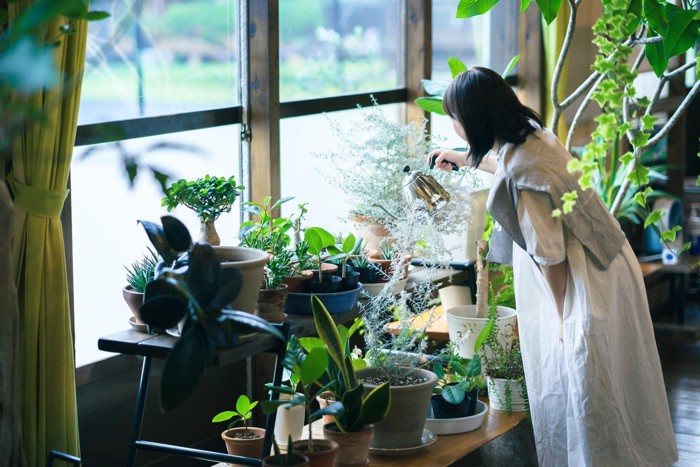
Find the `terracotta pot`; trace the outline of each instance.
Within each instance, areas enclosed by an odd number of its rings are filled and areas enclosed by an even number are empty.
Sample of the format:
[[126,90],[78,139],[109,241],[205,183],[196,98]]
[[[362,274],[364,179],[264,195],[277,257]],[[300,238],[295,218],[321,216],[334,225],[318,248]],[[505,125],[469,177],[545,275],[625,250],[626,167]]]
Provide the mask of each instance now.
[[374,426],[372,425],[365,427],[362,431],[356,432],[342,432],[333,423],[324,425],[323,433],[325,438],[336,442],[339,447],[335,457],[335,466],[358,467],[365,466],[367,463],[370,445],[373,438]]
[[295,452],[303,455],[309,458],[310,464],[309,462],[310,467],[333,467],[336,453],[338,450],[338,445],[336,442],[326,439],[313,439],[314,451],[308,451],[308,440],[305,440],[294,441],[293,446]]
[[[327,407],[330,402],[334,402],[335,398],[332,392],[328,391],[324,391],[321,395],[317,396],[316,399],[321,409]],[[323,417],[324,424],[331,424],[335,423],[334,416],[326,414]]]
[[[393,274],[392,261],[388,260],[380,259],[378,254],[376,257],[369,257],[369,262],[379,265],[381,269],[384,274],[378,274],[379,282],[387,282],[392,275]],[[411,254],[405,254],[404,257],[403,272],[400,278],[401,279],[408,277],[408,272],[409,266],[413,258]]]
[[269,260],[269,254],[261,250],[243,247],[223,246],[213,247],[222,262],[222,268],[229,267],[235,267],[239,269],[243,276],[243,284],[240,292],[238,296],[231,304],[232,308],[236,310],[255,313],[261,284],[264,276],[264,267]]
[[123,287],[123,296],[133,315],[136,322],[140,324],[144,324],[141,318],[140,313],[140,308],[143,304],[144,300],[144,294],[140,292],[136,292],[129,286]]
[[361,237],[365,243],[367,249],[379,250],[382,243],[390,245],[393,241],[390,236],[389,232],[379,220],[355,214],[350,216],[351,221],[355,224],[356,237]]
[[[433,372],[422,369],[413,369],[414,375],[423,377],[426,381],[418,384],[403,386],[390,386],[391,402],[388,414],[383,420],[375,425],[371,447],[384,449],[405,448],[415,447],[421,445],[423,431],[433,388],[437,382],[437,377]],[[378,368],[364,368],[356,372],[357,378],[361,380],[366,377],[382,375]],[[365,396],[377,386],[364,382]]]
[[288,286],[288,292],[303,292],[304,288],[304,282],[312,277],[312,271],[302,271],[301,275],[295,276],[288,276],[283,279],[283,283]]
[[261,289],[259,293],[256,315],[271,322],[281,322],[285,320],[287,315],[284,313],[284,309],[288,294],[288,286],[283,283],[280,287],[271,290]]
[[[221,436],[225,443],[228,454],[253,458],[258,459],[262,458],[265,433],[265,429],[254,427],[248,428],[248,431],[253,432],[256,437],[252,438],[236,438],[235,434],[244,432],[245,428],[240,427],[222,431]],[[244,467],[240,464],[227,464],[233,467]]]
[[288,466],[295,467],[306,467],[310,466],[310,462],[308,457],[300,454],[294,454],[294,458],[293,463],[289,463],[279,464],[275,462],[275,456],[271,455],[263,458],[262,463],[262,467]]

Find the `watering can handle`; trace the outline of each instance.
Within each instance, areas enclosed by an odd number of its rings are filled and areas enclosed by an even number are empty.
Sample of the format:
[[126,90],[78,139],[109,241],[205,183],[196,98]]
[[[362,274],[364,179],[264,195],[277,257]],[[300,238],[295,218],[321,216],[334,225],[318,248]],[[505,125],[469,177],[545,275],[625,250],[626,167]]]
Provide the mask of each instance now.
[[[434,169],[436,161],[436,160],[438,156],[439,155],[435,154],[431,157],[429,168],[430,169]],[[455,163],[451,162],[449,162],[452,167],[452,171],[457,171],[460,169],[459,168]]]

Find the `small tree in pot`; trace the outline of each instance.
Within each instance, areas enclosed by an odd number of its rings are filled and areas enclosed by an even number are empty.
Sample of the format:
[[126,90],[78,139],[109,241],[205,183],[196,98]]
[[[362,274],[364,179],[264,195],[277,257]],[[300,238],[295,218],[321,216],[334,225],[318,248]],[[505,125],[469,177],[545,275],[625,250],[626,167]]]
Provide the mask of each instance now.
[[226,178],[207,175],[192,182],[182,179],[175,182],[168,187],[162,200],[162,206],[167,207],[168,213],[177,206],[183,205],[195,211],[201,223],[200,241],[215,245],[220,245],[220,239],[215,227],[215,222],[221,214],[230,212],[233,204],[245,187],[237,184],[233,176]]
[[[212,422],[217,423],[223,422],[231,420],[227,428],[221,435],[222,438],[226,444],[227,451],[230,455],[234,455],[255,458],[259,458],[262,452],[264,442],[265,430],[261,428],[253,427],[249,427],[248,423],[252,416],[253,409],[258,405],[258,401],[252,401],[245,395],[240,395],[237,400],[235,410],[225,411],[221,412],[213,417]],[[238,423],[242,423],[244,427],[238,428],[233,428]]]

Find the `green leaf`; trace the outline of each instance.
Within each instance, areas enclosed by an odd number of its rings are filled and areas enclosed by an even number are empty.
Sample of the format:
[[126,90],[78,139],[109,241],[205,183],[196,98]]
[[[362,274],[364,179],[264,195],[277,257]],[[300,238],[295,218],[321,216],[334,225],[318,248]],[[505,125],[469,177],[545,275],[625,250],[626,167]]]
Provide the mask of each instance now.
[[487,12],[497,4],[498,4],[500,0],[460,0],[457,9],[456,18],[469,18],[483,14]]
[[433,373],[435,373],[438,379],[442,379],[444,376],[444,369],[442,364],[439,360],[435,360],[433,364]]
[[452,404],[458,404],[463,401],[465,396],[465,390],[458,385],[447,385],[443,387],[442,394],[443,399]]
[[470,362],[466,375],[470,377],[474,377],[478,376],[481,372],[481,362],[479,358],[477,357],[473,357]]
[[561,4],[561,0],[535,0],[547,24],[551,24],[558,15]]
[[670,242],[674,242],[676,238],[678,232],[682,229],[681,226],[675,226],[675,227],[669,230],[667,230],[661,233],[661,239],[664,241]]
[[335,323],[323,303],[316,295],[311,295],[311,302],[312,312],[316,329],[321,339],[324,343],[330,356],[340,370],[343,377],[343,384],[347,387],[352,387],[357,384],[354,378],[354,372],[350,371],[345,364],[345,346],[339,334]]
[[343,252],[348,253],[352,252],[354,248],[356,243],[356,239],[354,235],[353,234],[349,234],[344,241],[342,245],[342,248]]
[[359,424],[364,425],[375,424],[382,420],[387,414],[391,405],[391,395],[389,382],[385,382],[373,389],[364,400],[362,405],[361,412],[358,422]]
[[420,97],[415,100],[416,104],[421,108],[426,111],[436,113],[440,115],[445,115],[443,108],[443,101],[441,97]]
[[666,1],[661,2],[658,0],[643,0],[643,11],[648,23],[649,27],[659,35],[665,35],[668,25],[668,21],[666,15],[666,11],[664,7]]
[[[668,66],[668,59],[666,56],[664,44],[663,42],[653,42],[645,45],[645,54],[653,70],[657,77],[661,77]],[[657,37],[657,35],[650,35],[647,37]]]
[[494,320],[489,320],[482,330],[479,334],[475,342],[474,349],[474,354],[477,355],[480,351],[490,332],[494,324]]
[[530,4],[531,0],[521,0],[520,13],[524,13]]
[[211,363],[214,355],[214,347],[202,325],[194,325],[186,328],[183,334],[170,353],[165,363],[162,375],[160,397],[160,406],[163,411],[169,411],[181,405],[194,391],[202,376]]
[[518,56],[520,55],[515,55],[508,64],[501,76],[505,79],[510,73],[518,62],[520,57]]
[[300,375],[302,383],[306,385],[310,385],[319,379],[324,373],[328,365],[328,354],[325,349],[317,348],[313,348],[307,355],[300,368]]
[[111,15],[109,13],[102,11],[90,11],[85,15],[84,19],[88,21],[97,21],[105,19],[110,17]]
[[234,417],[238,415],[236,412],[232,411],[225,411],[216,415],[212,420],[213,423],[217,423],[227,421]]
[[426,93],[432,96],[437,96],[442,97],[450,83],[451,82],[437,81],[423,79],[421,81]]
[[694,46],[699,36],[698,25],[700,22],[694,20],[695,10],[682,10],[670,19],[664,41],[666,56],[667,59],[685,52],[689,49]]
[[450,69],[452,78],[456,78],[460,74],[468,69],[466,65],[460,60],[456,58],[452,57],[448,59],[448,65]]
[[625,36],[629,36],[633,34],[641,22],[643,5],[642,7],[642,0],[631,0],[627,9],[627,13],[625,16],[627,21],[625,33]]
[[664,212],[663,210],[655,210],[649,214],[645,220],[644,224],[644,228],[649,227],[647,226],[658,224]]

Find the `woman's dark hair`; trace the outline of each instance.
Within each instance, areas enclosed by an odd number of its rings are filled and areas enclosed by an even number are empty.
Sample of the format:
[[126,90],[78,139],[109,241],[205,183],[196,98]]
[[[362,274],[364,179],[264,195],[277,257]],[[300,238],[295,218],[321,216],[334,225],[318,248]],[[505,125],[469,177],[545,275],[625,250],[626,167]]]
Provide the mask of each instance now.
[[530,121],[536,122],[539,126],[543,126],[540,116],[536,112],[522,104],[510,86],[499,74],[487,68],[475,67],[458,75],[448,87],[443,98],[443,108],[446,114],[460,123],[464,130],[470,149],[473,167],[478,167],[482,159],[494,145],[497,140],[506,143],[521,144],[535,129]]

